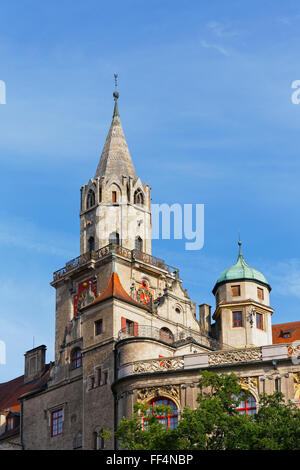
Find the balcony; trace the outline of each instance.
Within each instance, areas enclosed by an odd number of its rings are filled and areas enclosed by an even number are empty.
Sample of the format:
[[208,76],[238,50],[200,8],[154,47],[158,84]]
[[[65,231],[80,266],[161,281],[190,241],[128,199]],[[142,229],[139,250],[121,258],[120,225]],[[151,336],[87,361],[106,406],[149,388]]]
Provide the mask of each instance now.
[[173,334],[168,328],[159,328],[147,325],[129,326],[130,327],[125,327],[120,330],[118,334],[118,341],[125,339],[138,337],[152,339],[162,341],[176,347],[183,345],[189,342],[194,342],[209,349],[214,350],[226,349],[226,347],[214,339],[203,335],[197,332],[183,329],[175,334]]
[[162,260],[153,256],[135,249],[131,250],[116,244],[111,243],[102,248],[98,249],[98,250],[85,253],[67,262],[64,267],[54,272],[53,277],[53,282],[57,281],[64,277],[68,273],[76,269],[80,266],[84,266],[91,261],[97,262],[98,260],[103,259],[113,254],[120,256],[134,262],[135,261],[158,268],[170,274],[175,278],[179,278],[179,270],[167,264]]

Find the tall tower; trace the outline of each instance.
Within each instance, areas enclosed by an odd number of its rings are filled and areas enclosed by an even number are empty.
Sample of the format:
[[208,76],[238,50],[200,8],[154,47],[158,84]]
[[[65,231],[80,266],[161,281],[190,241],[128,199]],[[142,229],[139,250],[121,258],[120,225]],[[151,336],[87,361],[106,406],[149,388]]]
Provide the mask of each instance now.
[[119,115],[118,104],[119,93],[115,91],[113,95],[115,102],[112,121],[95,175],[81,190],[80,231],[80,254],[100,249],[112,242],[130,249],[136,249],[151,255],[151,198],[150,187],[137,177],[124,134]]

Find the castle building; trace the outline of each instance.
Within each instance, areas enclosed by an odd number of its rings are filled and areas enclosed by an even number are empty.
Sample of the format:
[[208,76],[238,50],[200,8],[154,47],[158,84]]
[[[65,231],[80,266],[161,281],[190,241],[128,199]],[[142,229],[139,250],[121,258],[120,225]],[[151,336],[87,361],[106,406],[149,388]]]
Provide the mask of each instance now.
[[[236,372],[244,389],[250,390],[251,398],[243,402],[240,411],[244,413],[255,413],[260,393],[281,390],[286,398],[298,402],[300,395],[300,361],[296,358],[299,353],[295,341],[299,339],[300,322],[272,327],[272,308],[270,304],[270,286],[263,274],[248,265],[243,256],[240,242],[237,262],[221,274],[213,289],[216,305],[212,316],[210,305],[202,304],[196,313],[196,306],[182,285],[179,270],[152,255],[151,240],[151,189],[136,174],[121,124],[117,102],[119,95],[114,92],[115,102],[112,121],[95,175],[81,190],[80,225],[80,255],[55,272],[51,285],[56,289],[55,361],[46,365],[44,344],[25,353],[25,375],[0,385],[0,448],[45,449],[116,449],[114,430],[123,416],[131,417],[135,401],[142,401],[152,406],[165,402],[172,407],[167,419],[168,426],[175,427],[185,406],[196,407],[197,402],[199,371],[205,369],[217,372]],[[101,432],[105,428],[111,432],[112,440],[104,440]]]

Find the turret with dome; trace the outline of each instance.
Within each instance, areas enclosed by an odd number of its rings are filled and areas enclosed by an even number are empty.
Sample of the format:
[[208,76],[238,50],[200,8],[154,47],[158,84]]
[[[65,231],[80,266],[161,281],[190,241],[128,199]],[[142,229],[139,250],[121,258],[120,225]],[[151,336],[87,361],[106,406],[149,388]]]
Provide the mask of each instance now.
[[271,317],[273,310],[270,306],[270,301],[269,296],[271,288],[264,274],[248,265],[243,256],[242,251],[242,244],[239,239],[239,251],[237,260],[235,264],[221,273],[213,289],[216,301],[216,309],[213,316],[215,323],[213,326],[214,334],[222,343],[237,347],[271,344],[272,340]]

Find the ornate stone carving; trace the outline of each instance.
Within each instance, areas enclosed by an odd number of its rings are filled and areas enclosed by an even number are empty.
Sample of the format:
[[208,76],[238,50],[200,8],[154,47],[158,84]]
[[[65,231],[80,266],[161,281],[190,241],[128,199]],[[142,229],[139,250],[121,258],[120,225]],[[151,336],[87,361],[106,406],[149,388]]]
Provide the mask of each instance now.
[[294,390],[295,394],[294,397],[297,398],[295,399],[300,398],[300,372],[295,372],[294,374],[293,372],[294,386]]
[[133,373],[142,373],[162,371],[167,370],[182,369],[184,365],[183,357],[174,358],[165,358],[149,360],[135,362],[133,365]]
[[230,364],[237,363],[243,363],[261,361],[262,357],[261,348],[247,348],[243,349],[239,349],[221,352],[212,353],[208,355],[209,366],[210,365]]
[[137,390],[137,398],[139,401],[146,402],[150,401],[152,398],[157,397],[166,397],[171,399],[179,403],[180,395],[180,388],[179,386],[171,385],[163,385],[165,386],[154,387],[150,387]]
[[239,380],[240,385],[245,389],[253,390],[257,391],[258,389],[258,377],[240,377]]

